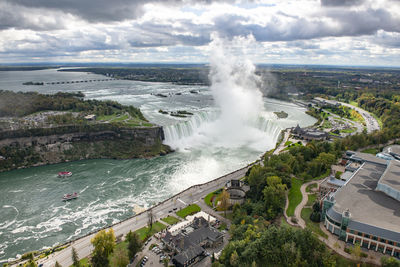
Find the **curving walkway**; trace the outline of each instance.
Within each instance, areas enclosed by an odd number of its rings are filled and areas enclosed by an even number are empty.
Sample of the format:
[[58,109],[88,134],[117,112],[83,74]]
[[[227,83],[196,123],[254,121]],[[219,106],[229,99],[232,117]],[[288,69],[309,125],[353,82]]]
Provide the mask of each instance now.
[[301,212],[305,205],[307,204],[308,200],[308,194],[306,191],[307,186],[316,183],[318,184],[322,182],[325,178],[324,179],[311,181],[303,184],[300,188],[300,189],[302,196],[302,200],[299,204],[295,209],[294,214],[294,216],[297,220],[297,224],[294,224],[287,215],[286,210],[287,212],[288,205],[289,203],[287,193],[286,196],[286,201],[284,213],[285,218],[287,222],[291,225],[300,227],[304,229],[306,225],[305,221],[301,218]]
[[[301,212],[304,207],[308,201],[308,193],[306,191],[307,186],[316,183],[320,184],[325,178],[320,180],[312,181],[305,183],[301,186],[300,190],[302,194],[302,200],[295,210],[294,215],[297,220],[297,224],[292,223],[289,217],[287,216],[286,211],[288,207],[288,198],[286,193],[286,202],[284,214],[287,223],[293,226],[300,227],[303,229],[306,227],[306,223],[301,217]],[[345,253],[344,249],[346,246],[345,242],[340,240],[325,228],[321,221],[320,226],[321,230],[328,235],[328,239],[318,235],[319,240],[321,241],[331,249],[341,256],[351,260],[354,260],[351,254]],[[368,258],[361,258],[360,261],[364,263],[371,263],[375,265],[380,265],[380,257],[383,255],[374,251],[362,251],[368,254]]]

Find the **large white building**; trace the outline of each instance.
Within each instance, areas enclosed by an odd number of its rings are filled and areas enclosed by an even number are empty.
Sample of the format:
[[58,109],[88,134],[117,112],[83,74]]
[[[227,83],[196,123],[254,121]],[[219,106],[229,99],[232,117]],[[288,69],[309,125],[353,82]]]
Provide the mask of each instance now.
[[334,234],[338,235],[340,239],[350,243],[359,243],[362,247],[400,258],[400,161],[396,160],[386,160],[362,153],[354,153],[350,158],[350,163],[353,161],[361,163],[360,167],[354,171],[353,175],[346,181],[344,185],[335,192],[331,192],[323,198],[322,215],[325,227]]

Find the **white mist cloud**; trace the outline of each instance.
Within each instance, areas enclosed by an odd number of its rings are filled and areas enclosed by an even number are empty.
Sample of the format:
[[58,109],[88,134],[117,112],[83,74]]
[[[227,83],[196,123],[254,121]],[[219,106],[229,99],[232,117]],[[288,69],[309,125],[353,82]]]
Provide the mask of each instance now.
[[[166,143],[176,149],[190,149],[200,147],[223,147],[227,148],[242,147],[249,147],[255,150],[262,151],[274,144],[276,135],[274,130],[276,126],[273,123],[266,127],[267,121],[275,118],[264,111],[264,103],[262,94],[259,88],[261,81],[260,77],[255,74],[255,65],[251,62],[244,48],[251,46],[255,42],[254,37],[250,36],[246,37],[236,37],[230,40],[219,37],[217,34],[212,34],[212,41],[209,46],[210,58],[210,70],[211,92],[215,101],[216,108],[219,112],[217,117],[209,116],[198,126],[191,122],[176,126],[168,130]],[[191,133],[183,138],[181,134],[171,133],[174,131],[181,131],[185,126],[185,133]],[[197,121],[193,117],[192,120]]]

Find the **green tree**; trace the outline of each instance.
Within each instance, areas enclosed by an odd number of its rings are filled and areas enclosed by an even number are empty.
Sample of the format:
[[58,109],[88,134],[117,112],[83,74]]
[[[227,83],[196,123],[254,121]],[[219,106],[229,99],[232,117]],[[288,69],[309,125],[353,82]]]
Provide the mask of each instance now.
[[111,261],[113,267],[126,267],[129,263],[129,259],[127,253],[127,252],[123,247],[119,246],[114,251],[113,256]]
[[400,267],[400,261],[399,261],[392,257],[385,257],[387,256],[383,257],[382,256],[381,261],[382,267]]
[[62,267],[58,262],[57,260],[54,267]]
[[325,168],[329,168],[330,166],[336,162],[336,156],[334,154],[322,152],[323,153],[320,153],[316,159],[316,161],[323,163]]
[[128,255],[129,259],[133,259],[137,253],[141,250],[142,246],[142,241],[141,241],[139,236],[136,232],[132,232],[130,231],[127,235],[126,240],[127,238],[128,244]]
[[27,267],[37,267],[38,266],[34,260],[29,260],[26,266]]
[[351,252],[352,255],[355,261],[359,262],[361,257],[361,249],[360,244],[356,243],[354,246],[354,247]]
[[73,266],[76,267],[80,267],[80,263],[78,254],[75,248],[73,246],[72,249],[72,256]]
[[270,219],[274,218],[280,211],[284,206],[285,202],[285,193],[287,189],[286,185],[282,184],[282,180],[277,176],[269,176],[271,177],[267,177],[267,185],[263,190],[263,192],[264,200],[267,212],[267,217]]
[[98,232],[94,238],[92,238],[91,242],[94,248],[92,255],[92,263],[94,267],[100,267],[109,266],[109,260],[108,258],[114,250],[116,244],[115,241],[115,237],[114,232],[112,228],[109,228],[111,229],[107,232],[104,230]]
[[230,259],[230,261],[229,261],[232,266],[239,266],[239,256],[236,250],[231,254]]
[[229,203],[230,198],[230,194],[224,189],[223,190],[218,198],[220,203],[218,209],[224,211],[224,215],[226,216],[226,212],[228,209],[230,205],[230,201]]

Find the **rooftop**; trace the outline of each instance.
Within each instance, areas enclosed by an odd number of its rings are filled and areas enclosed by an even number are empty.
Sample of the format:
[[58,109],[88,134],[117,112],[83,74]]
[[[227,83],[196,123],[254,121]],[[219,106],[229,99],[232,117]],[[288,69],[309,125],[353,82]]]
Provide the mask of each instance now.
[[[400,162],[396,160],[391,160],[387,169],[384,173],[379,181],[379,183],[384,184],[398,191],[400,191]],[[399,207],[400,210],[400,203],[398,203]]]
[[354,224],[360,223],[364,225],[370,226],[371,230],[374,227],[400,233],[400,202],[388,196],[385,193],[374,190],[377,186],[378,181],[385,171],[387,167],[384,165],[365,162],[355,173],[353,177],[345,183],[347,184],[335,193],[336,204],[332,208],[341,215],[346,209],[350,210],[352,220],[357,222],[352,223]]
[[387,161],[383,159],[379,158],[374,155],[366,153],[359,152],[355,152],[350,158],[352,160],[358,160],[364,162],[368,162],[384,165],[388,164],[387,163]]
[[194,245],[190,247],[177,255],[173,257],[173,260],[180,263],[182,265],[183,265],[188,261],[194,258],[199,255],[200,255],[204,253],[204,249],[201,247],[197,245]]
[[391,154],[395,154],[400,156],[400,145],[390,145],[392,146],[385,147],[383,151],[384,152]]

